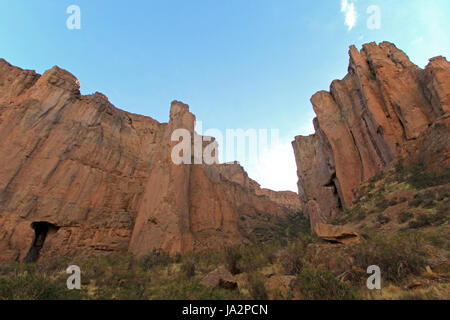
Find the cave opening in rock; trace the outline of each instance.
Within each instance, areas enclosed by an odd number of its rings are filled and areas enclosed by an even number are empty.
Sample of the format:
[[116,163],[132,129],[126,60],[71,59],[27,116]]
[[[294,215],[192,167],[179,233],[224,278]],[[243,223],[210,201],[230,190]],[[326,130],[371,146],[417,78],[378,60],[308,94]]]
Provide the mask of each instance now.
[[331,187],[332,189],[333,195],[336,197],[337,201],[337,206],[339,210],[343,210],[343,206],[341,198],[338,191],[337,178],[337,177],[336,173],[333,173],[328,183],[324,185],[326,186],[324,187]]
[[58,231],[59,227],[51,223],[47,222],[33,222],[30,227],[34,230],[35,234],[31,247],[23,261],[29,263],[36,262],[39,258],[40,249],[41,250],[48,235],[54,233]]

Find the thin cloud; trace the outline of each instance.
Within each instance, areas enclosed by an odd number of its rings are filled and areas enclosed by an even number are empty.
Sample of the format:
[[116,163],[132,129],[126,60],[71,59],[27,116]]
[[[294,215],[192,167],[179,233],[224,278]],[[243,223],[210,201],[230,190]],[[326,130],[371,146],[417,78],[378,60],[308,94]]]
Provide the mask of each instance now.
[[342,0],[341,3],[341,12],[345,12],[347,10],[348,6],[348,1],[346,0]]
[[346,24],[348,26],[348,30],[350,30],[356,25],[357,17],[357,11],[356,11],[354,3],[347,0],[342,0],[341,3],[341,10],[345,15],[345,26]]

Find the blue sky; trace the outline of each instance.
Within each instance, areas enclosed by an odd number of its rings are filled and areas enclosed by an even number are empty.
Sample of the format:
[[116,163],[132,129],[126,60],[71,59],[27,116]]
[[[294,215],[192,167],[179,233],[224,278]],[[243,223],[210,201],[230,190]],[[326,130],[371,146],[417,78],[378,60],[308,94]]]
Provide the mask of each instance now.
[[[117,108],[150,116],[162,122],[168,121],[170,101],[177,99],[189,104],[193,113],[203,122],[203,128],[232,129],[255,129],[274,128],[280,130],[280,144],[255,164],[239,158],[250,175],[264,186],[279,190],[289,189],[296,190],[296,171],[294,158],[290,143],[295,135],[312,133],[311,122],[314,115],[309,99],[316,91],[328,89],[331,81],[344,76],[347,70],[349,45],[354,44],[359,48],[362,43],[387,40],[393,42],[410,56],[413,62],[423,67],[431,57],[438,55],[450,56],[450,42],[448,36],[450,29],[450,0],[338,0],[316,1],[286,0],[164,0],[157,1],[57,0],[0,0],[0,55],[14,65],[43,72],[55,65],[69,70],[80,80],[82,93],[103,92]],[[78,5],[81,10],[81,30],[68,30],[66,8],[71,5]],[[367,8],[374,4],[381,10],[380,29],[369,29]]]

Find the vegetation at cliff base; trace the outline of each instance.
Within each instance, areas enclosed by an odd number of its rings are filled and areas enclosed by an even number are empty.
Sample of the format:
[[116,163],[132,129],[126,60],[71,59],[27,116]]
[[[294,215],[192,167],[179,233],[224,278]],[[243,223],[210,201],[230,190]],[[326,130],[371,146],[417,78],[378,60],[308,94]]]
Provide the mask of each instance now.
[[[360,243],[344,245],[326,242],[308,231],[309,220],[301,216],[293,220],[290,226],[279,226],[278,240],[244,244],[228,247],[221,251],[205,251],[172,256],[164,252],[156,250],[142,257],[137,257],[130,254],[113,254],[97,257],[79,257],[70,259],[58,256],[42,259],[35,263],[13,263],[0,265],[0,299],[52,300],[57,299],[135,299],[139,300],[156,299],[222,300],[237,299],[310,299],[314,300],[333,299],[450,299],[450,231],[449,224],[450,202],[450,184],[448,172],[434,173],[418,172],[416,167],[408,169],[400,165],[395,165],[374,177],[359,190],[354,204],[332,222],[336,225],[344,225],[357,231],[361,239]],[[236,283],[236,287],[207,286],[203,281],[208,274],[224,266]],[[73,264],[78,265],[82,271],[82,290],[67,290],[66,285],[67,275],[66,268]],[[382,290],[369,290],[366,285],[367,277],[367,266],[378,265],[382,273]]]

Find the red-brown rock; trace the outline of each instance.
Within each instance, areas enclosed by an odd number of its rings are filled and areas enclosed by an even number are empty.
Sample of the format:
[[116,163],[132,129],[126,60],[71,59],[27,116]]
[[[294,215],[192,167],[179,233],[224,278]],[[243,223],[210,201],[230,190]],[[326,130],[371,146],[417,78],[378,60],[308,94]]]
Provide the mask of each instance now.
[[204,277],[200,283],[207,287],[220,288],[231,290],[234,290],[238,288],[238,284],[237,281],[229,271],[223,266],[221,266]]
[[[12,66],[4,60],[0,60],[0,199],[0,261],[33,260],[33,252],[27,256],[31,248],[44,257],[57,253],[68,256],[105,254],[130,251],[138,255],[144,255],[155,249],[162,249],[171,253],[181,253],[209,248],[221,248],[230,244],[247,241],[257,225],[288,223],[290,215],[298,213],[301,205],[284,202],[284,197],[262,195],[259,186],[251,181],[240,165],[175,165],[170,158],[172,146],[171,135],[174,129],[185,128],[194,135],[195,118],[186,105],[176,101],[172,103],[169,123],[160,123],[148,117],[133,114],[117,109],[101,93],[85,96],[80,94],[78,80],[69,72],[55,67],[41,75]],[[240,227],[242,214],[249,217],[244,228]],[[31,229],[32,222],[40,228]]]
[[311,100],[318,119],[313,120],[317,133],[309,137],[296,137],[293,145],[297,162],[299,182],[299,195],[306,214],[310,217],[312,225],[330,222],[342,209],[351,205],[355,196],[353,190],[396,160],[420,161],[426,169],[435,169],[442,165],[446,166],[450,165],[449,143],[450,63],[443,57],[432,58],[425,69],[421,69],[412,63],[406,55],[391,43],[383,42],[378,45],[374,43],[365,44],[360,52],[353,46],[349,50],[350,60],[348,74],[341,80],[333,81],[329,92],[322,91],[314,95]]
[[334,243],[348,244],[351,243],[360,243],[360,238],[357,233],[346,226],[340,226],[325,224],[316,224],[314,228],[314,232],[321,238],[326,241]]

